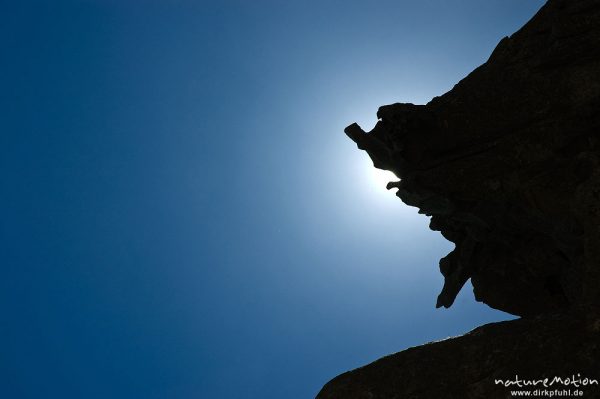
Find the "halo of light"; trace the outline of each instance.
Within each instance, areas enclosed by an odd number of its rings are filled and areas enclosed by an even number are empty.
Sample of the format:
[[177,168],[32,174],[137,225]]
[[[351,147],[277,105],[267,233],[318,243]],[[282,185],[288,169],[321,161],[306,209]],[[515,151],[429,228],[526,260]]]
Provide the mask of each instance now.
[[378,169],[374,167],[370,167],[370,179],[376,190],[385,192],[387,189],[386,187],[389,182],[394,182],[400,180],[393,172],[386,170]]

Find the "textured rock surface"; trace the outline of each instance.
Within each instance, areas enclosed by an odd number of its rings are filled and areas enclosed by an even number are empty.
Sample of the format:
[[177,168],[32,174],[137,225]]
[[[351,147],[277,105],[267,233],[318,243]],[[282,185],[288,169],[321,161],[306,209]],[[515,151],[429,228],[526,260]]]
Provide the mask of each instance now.
[[[399,399],[403,398],[422,399],[481,399],[511,398],[511,390],[529,388],[532,392],[537,389],[583,391],[583,398],[600,398],[600,387],[592,382],[584,385],[584,378],[600,380],[600,319],[578,319],[557,315],[530,319],[522,319],[485,325],[463,336],[408,349],[404,351],[381,359],[371,364],[336,377],[323,388],[316,399]],[[516,381],[516,376],[521,381],[538,381],[548,377],[547,388],[541,382],[533,387],[504,386],[495,380]],[[581,381],[579,388],[572,384],[565,385],[557,381],[551,384],[554,377],[569,378]]]
[[[345,133],[370,155],[376,167],[393,171],[401,180],[389,183],[401,200],[431,217],[430,227],[457,245],[439,264],[445,281],[436,306],[450,307],[465,282],[471,278],[476,299],[496,308],[523,317],[523,319],[483,326],[464,336],[406,350],[332,379],[317,398],[510,398],[510,389],[494,384],[495,378],[508,379],[517,375],[533,379],[576,374],[600,380],[600,0],[549,0],[529,23],[512,36],[502,39],[488,60],[448,92],[425,105],[397,104],[380,107],[376,127],[367,134],[356,123],[346,128]],[[583,389],[586,398],[600,398],[598,386]]]
[[437,305],[449,307],[466,281],[471,277],[476,299],[498,309],[517,315],[528,316],[586,304],[599,304],[600,240],[599,229],[600,177],[600,0],[566,1],[555,0],[545,5],[531,21],[511,37],[502,39],[488,61],[455,86],[451,91],[425,105],[397,104],[380,107],[377,126],[367,135],[356,123],[345,129],[348,136],[369,153],[376,167],[393,171],[402,181],[388,185],[398,188],[397,195],[406,203],[431,216],[431,227],[456,244],[456,249],[440,261],[440,269],[446,280]]

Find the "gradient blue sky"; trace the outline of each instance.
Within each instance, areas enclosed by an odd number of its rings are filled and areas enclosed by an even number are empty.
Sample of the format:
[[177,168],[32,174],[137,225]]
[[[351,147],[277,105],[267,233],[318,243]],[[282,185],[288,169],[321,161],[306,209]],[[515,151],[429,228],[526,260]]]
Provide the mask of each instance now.
[[410,346],[466,332],[479,324],[509,317],[475,302],[467,286],[451,310],[433,308],[443,281],[436,264],[453,246],[427,227],[429,221],[385,191],[368,158],[342,132],[354,120],[368,130],[375,124],[377,106],[398,101],[422,103],[444,92],[486,60],[498,41],[525,23],[543,3],[539,0],[381,1],[234,1],[82,1],[4,2],[0,19],[2,54],[0,133],[1,218],[0,341],[0,396],[4,398],[263,398],[311,398],[333,376]]

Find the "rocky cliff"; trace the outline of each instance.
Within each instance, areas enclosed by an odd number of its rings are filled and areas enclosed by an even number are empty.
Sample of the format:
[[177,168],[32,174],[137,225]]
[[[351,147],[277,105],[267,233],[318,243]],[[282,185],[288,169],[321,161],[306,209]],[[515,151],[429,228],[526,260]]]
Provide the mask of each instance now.
[[[378,112],[379,121],[371,132],[365,133],[356,123],[347,127],[345,133],[370,155],[375,167],[393,171],[399,180],[388,185],[402,201],[431,217],[430,227],[455,244],[456,248],[440,261],[439,268],[446,281],[437,300],[437,306],[450,307],[465,283],[471,278],[476,299],[490,306],[528,319],[483,328],[476,333],[496,340],[507,361],[514,361],[519,352],[534,354],[533,341],[515,346],[504,341],[524,332],[548,334],[548,346],[554,334],[568,334],[569,330],[556,329],[550,320],[557,317],[568,321],[585,342],[599,342],[598,331],[590,328],[600,307],[600,0],[551,0],[518,32],[501,40],[486,63],[476,69],[447,93],[423,105],[397,103],[381,107]],[[399,377],[419,368],[443,367],[454,356],[469,356],[467,345],[476,345],[479,355],[471,358],[473,368],[480,367],[494,346],[476,344],[472,334],[447,343],[437,343],[406,351],[334,380],[380,375],[371,383],[389,385],[393,374]],[[430,397],[399,383],[388,395],[354,396],[332,392],[339,384],[329,383],[320,394],[320,398],[381,397]],[[407,361],[439,351],[443,352],[439,365]],[[474,375],[458,377],[448,387],[460,385]],[[504,363],[492,360],[488,375]],[[598,360],[598,349],[591,349],[593,354]]]
[[345,129],[348,136],[370,155],[376,167],[394,172],[401,180],[388,186],[398,188],[397,195],[401,200],[431,217],[430,227],[457,245],[456,249],[440,261],[440,270],[446,279],[437,305],[449,307],[466,281],[471,277],[476,298],[492,307],[514,314],[526,316],[591,302],[598,302],[598,277],[600,257],[599,222],[600,172],[598,167],[600,148],[600,1],[550,1],[535,17],[513,36],[502,39],[488,60],[448,92],[425,105],[397,104],[380,107],[377,126],[367,135],[356,123]]

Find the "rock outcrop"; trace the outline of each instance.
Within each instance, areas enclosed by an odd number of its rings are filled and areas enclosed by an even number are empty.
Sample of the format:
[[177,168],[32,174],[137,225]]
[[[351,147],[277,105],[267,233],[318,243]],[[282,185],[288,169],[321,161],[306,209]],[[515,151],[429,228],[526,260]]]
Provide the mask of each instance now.
[[558,392],[571,391],[571,395],[560,395],[554,392],[553,397],[577,397],[575,390],[583,392],[583,398],[600,398],[600,319],[587,319],[572,318],[565,315],[545,316],[483,325],[463,336],[412,348],[381,359],[367,366],[343,374],[328,382],[316,399],[489,399],[512,398],[511,391],[530,391],[532,397],[550,397],[547,395],[534,395],[536,390]]
[[[551,374],[596,373],[593,378],[600,378],[598,316],[600,308],[600,0],[549,0],[521,30],[499,42],[488,61],[459,82],[451,91],[423,105],[397,103],[379,108],[378,124],[367,134],[356,124],[347,127],[345,133],[370,155],[375,167],[392,171],[400,179],[388,185],[402,201],[431,217],[430,225],[457,247],[439,262],[445,282],[437,301],[437,307],[450,307],[464,284],[471,278],[476,300],[525,319],[485,326],[463,337],[410,349],[333,379],[317,397],[322,398],[343,398],[508,397],[507,391],[490,383],[492,377],[507,378],[521,369],[535,377]],[[429,387],[433,379],[441,390],[433,391]]]
[[466,281],[471,278],[476,299],[496,308],[516,315],[527,316],[600,302],[600,243],[600,0],[549,1],[528,24],[512,36],[502,39],[488,60],[448,92],[425,105],[395,104],[381,107],[378,112],[379,123],[367,135],[356,123],[346,128],[346,134],[370,155],[376,167],[394,172],[402,180],[388,184],[388,188],[397,188],[397,197],[431,217],[430,227],[457,245],[455,249],[440,261],[440,270],[446,280],[436,306],[449,307]]

